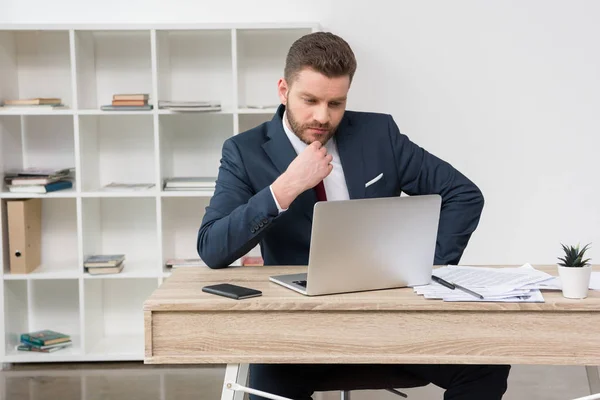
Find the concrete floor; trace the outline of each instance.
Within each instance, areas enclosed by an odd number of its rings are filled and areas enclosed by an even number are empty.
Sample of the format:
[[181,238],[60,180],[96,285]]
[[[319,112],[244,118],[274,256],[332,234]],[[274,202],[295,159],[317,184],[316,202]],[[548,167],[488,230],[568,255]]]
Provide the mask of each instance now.
[[[134,362],[123,363],[43,364],[13,364],[10,369],[0,371],[0,385],[4,389],[0,392],[3,400],[73,400],[77,399],[94,400],[189,400],[220,400],[224,366],[152,366]],[[585,367],[513,366],[505,400],[531,400],[535,399],[554,400],[568,400],[589,395]],[[427,387],[405,390],[411,400],[422,400],[443,399],[443,391],[431,385]],[[357,391],[352,394],[352,400],[393,400],[401,398],[384,391]],[[315,400],[328,400],[339,399],[339,393],[328,392],[315,395]]]

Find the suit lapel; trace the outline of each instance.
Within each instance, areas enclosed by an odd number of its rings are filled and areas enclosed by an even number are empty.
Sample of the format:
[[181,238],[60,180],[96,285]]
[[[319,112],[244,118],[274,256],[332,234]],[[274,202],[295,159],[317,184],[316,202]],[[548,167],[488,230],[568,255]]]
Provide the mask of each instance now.
[[[262,146],[264,150],[275,166],[280,174],[284,172],[297,155],[295,150],[289,140],[283,129],[283,114],[285,107],[280,105],[274,117],[269,123],[267,134],[268,140]],[[312,221],[314,205],[317,200],[314,190],[307,190],[300,195],[293,203],[294,208],[297,207],[301,208],[308,219]]]
[[262,147],[273,163],[281,174],[287,169],[289,165],[297,155],[292,145],[284,132],[282,124],[283,123],[282,119],[284,110],[284,106],[280,105],[274,117],[269,123],[267,131],[267,136],[269,140],[264,143]]
[[361,141],[361,135],[356,134],[355,129],[349,117],[345,116],[341,123],[336,136],[337,147],[345,177],[350,199],[360,199],[365,197],[365,190],[363,144]]

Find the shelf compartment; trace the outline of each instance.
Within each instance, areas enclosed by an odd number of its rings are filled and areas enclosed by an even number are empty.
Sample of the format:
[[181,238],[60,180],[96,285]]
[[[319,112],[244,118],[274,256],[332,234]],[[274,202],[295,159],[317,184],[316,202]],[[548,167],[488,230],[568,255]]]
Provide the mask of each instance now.
[[273,114],[259,114],[255,114],[239,115],[239,132],[237,133],[242,133],[248,130],[256,127],[260,125],[273,119]]
[[160,272],[158,247],[159,248],[157,228],[156,207],[156,198],[82,198],[83,262],[89,255],[100,254],[125,254],[124,268],[120,273],[107,275],[90,275],[85,271],[84,278],[93,280],[99,278],[114,279],[124,279],[130,277],[158,277]]
[[109,279],[85,280],[85,317],[86,357],[97,359],[108,357],[112,359],[143,359],[144,341],[143,303],[158,286],[158,278],[150,278],[148,279]]
[[[72,93],[70,47],[68,30],[39,31],[35,30],[14,31],[6,30],[0,32],[0,84],[0,102],[11,99],[44,98],[60,98],[65,106],[72,108]],[[12,113],[37,113],[66,112],[63,110],[32,109],[18,110],[8,108],[4,110],[1,112]]]
[[161,159],[161,190],[165,178],[174,177],[198,176],[217,177],[220,162],[220,158],[223,142],[233,135],[233,119],[231,115],[217,114],[186,114],[176,115],[159,115],[159,127]]
[[[4,174],[31,167],[61,169],[66,168],[75,168],[74,128],[72,116],[56,115],[49,116],[35,115],[27,116],[0,116],[0,132],[2,144],[2,156],[4,160]],[[73,189],[62,190],[45,194],[25,193],[11,193],[2,180],[2,197],[42,197],[46,196],[63,197],[73,196],[75,192],[77,175],[75,170],[73,177]]]
[[202,30],[198,31],[178,30],[159,30],[157,32],[158,82],[159,100],[182,101],[217,101],[221,103],[222,109],[233,109],[232,61],[231,30]]
[[172,198],[162,198],[162,218],[163,224],[162,228],[163,256],[163,269],[164,273],[171,273],[171,268],[165,268],[165,262],[170,258],[181,259],[198,258],[196,243],[199,228],[201,224],[205,209],[210,202],[210,198],[201,198],[203,197],[190,198],[172,197]]
[[[75,31],[75,40],[77,63],[78,109],[83,110],[98,110],[103,105],[111,104],[113,95],[117,94],[146,93],[152,97],[152,82],[151,39],[149,30],[105,31],[85,31]],[[153,98],[148,103],[153,104]]]
[[[83,191],[90,192],[100,191],[105,185],[115,182],[132,184],[137,183],[143,183],[156,184],[155,174],[154,129],[153,119],[151,115],[115,115],[89,116],[80,116],[81,175]],[[102,193],[115,193],[106,191]],[[156,190],[155,187],[149,190]]]
[[280,102],[277,91],[277,83],[279,78],[283,77],[286,56],[293,42],[305,34],[311,33],[312,29],[239,29],[237,33],[238,88],[239,107],[244,108],[248,106],[267,106],[276,107]]
[[[4,263],[4,279],[77,279],[80,275],[78,255],[76,199],[44,198],[42,202],[41,247],[41,265],[29,274],[11,274],[9,260]],[[4,249],[9,252],[8,237],[4,235]],[[3,212],[6,212],[7,200],[2,201]]]
[[[4,287],[5,305],[6,361],[17,360],[36,362],[65,360],[71,358],[80,356],[82,352],[80,336],[79,287],[78,280],[36,280],[34,281],[4,281]],[[20,334],[44,329],[49,329],[70,335],[73,343],[70,347],[51,353],[40,353],[20,351],[15,348],[20,342]]]

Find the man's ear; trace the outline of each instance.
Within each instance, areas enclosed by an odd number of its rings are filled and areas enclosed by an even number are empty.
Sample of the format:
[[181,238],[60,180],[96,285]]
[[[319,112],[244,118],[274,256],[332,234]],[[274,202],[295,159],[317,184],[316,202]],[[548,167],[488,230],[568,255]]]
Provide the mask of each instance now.
[[283,105],[287,105],[287,101],[288,93],[289,89],[287,81],[283,78],[280,78],[278,82],[278,93],[280,100],[280,101]]

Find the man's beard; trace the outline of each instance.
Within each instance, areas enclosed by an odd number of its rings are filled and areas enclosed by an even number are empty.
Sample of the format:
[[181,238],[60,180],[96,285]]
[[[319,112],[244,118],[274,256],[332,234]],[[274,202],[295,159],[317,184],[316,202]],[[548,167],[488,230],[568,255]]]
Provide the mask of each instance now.
[[[333,127],[329,124],[321,124],[315,121],[309,124],[301,125],[295,118],[289,106],[286,109],[286,115],[291,129],[301,141],[308,145],[312,143],[311,137],[307,132],[309,128],[326,129],[327,133],[322,135],[318,140],[324,145],[332,138],[338,126]],[[289,99],[288,102],[289,105]]]

